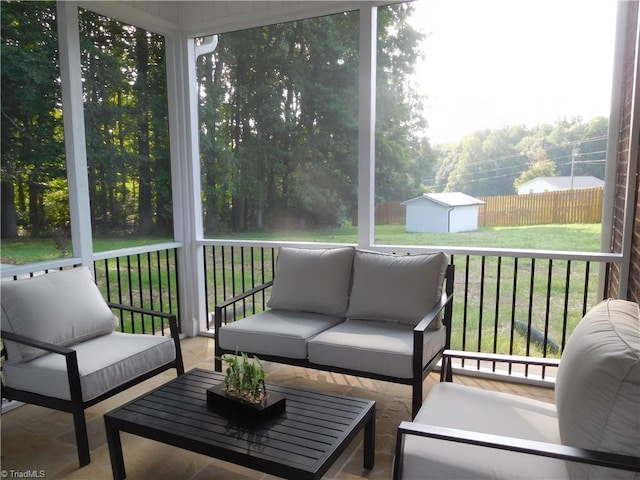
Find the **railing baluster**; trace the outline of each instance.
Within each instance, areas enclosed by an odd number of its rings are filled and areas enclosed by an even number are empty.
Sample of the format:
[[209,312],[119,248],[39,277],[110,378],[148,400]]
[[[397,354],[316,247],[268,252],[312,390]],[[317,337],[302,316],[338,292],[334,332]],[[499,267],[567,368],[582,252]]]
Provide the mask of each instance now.
[[590,270],[590,262],[588,261],[586,262],[585,275],[585,282],[583,298],[583,306],[582,313],[583,317],[585,315],[587,311],[588,297],[589,276]]
[[512,301],[511,318],[510,339],[510,343],[509,354],[513,354],[514,352],[513,348],[514,344],[515,334],[516,308],[517,302],[517,294],[518,272],[518,260],[517,256],[514,260],[513,274],[512,291]]
[[160,251],[156,251],[156,266],[158,281],[159,306],[160,311],[164,311],[164,300],[162,280],[161,268],[161,264]]
[[[464,295],[464,303],[463,318],[461,346],[462,350],[466,350],[466,344],[467,326],[468,314],[467,316],[468,308],[469,284],[470,255],[465,256],[465,265],[464,288],[463,287]],[[464,359],[461,364],[464,366]]]
[[562,334],[561,339],[561,351],[563,351],[566,343],[567,329],[568,316],[569,308],[569,297],[571,278],[571,260],[568,260],[567,263],[565,281],[564,309],[563,316]]
[[[528,318],[527,322],[526,343],[526,355],[529,356],[530,355],[531,339],[532,319],[534,299],[535,285],[535,258],[531,258],[531,273],[530,282],[529,299]],[[528,364],[525,368],[525,376],[528,376]]]
[[[144,295],[142,281],[142,274],[141,257],[139,253],[136,256],[137,265],[138,283],[139,297],[140,307],[144,309]],[[142,333],[146,333],[145,316],[141,314],[141,323]]]
[[552,283],[553,273],[553,260],[549,258],[548,268],[546,298],[545,317],[544,330],[544,334],[542,348],[542,356],[546,358],[547,356],[547,351],[549,331],[550,312],[551,302]]
[[[495,303],[494,327],[493,336],[493,352],[498,354],[498,338],[499,326],[500,308],[501,286],[501,277],[502,261],[502,257],[498,257],[497,260],[496,286]],[[492,368],[495,372],[496,363],[494,362]]]
[[[211,330],[210,317],[211,307],[209,297],[209,272],[207,258],[207,247],[206,245],[202,247],[203,251],[203,260],[204,288],[206,311],[206,320],[205,318],[206,326],[206,330]],[[213,270],[215,272],[215,265]]]

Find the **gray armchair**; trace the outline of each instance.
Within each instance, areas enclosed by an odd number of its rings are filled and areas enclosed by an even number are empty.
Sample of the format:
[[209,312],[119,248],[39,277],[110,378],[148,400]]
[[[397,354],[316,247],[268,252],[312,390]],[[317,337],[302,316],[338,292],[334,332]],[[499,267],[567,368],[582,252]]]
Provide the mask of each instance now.
[[[1,289],[3,355],[5,359],[2,366],[2,397],[72,413],[80,466],[90,463],[90,456],[84,410],[95,404],[167,369],[176,368],[178,374],[184,373],[176,316],[169,314],[105,302],[88,267],[79,267],[23,280],[3,282]],[[162,334],[166,329],[171,336],[116,332],[117,320],[111,308],[131,311],[159,318],[169,323],[167,330],[163,322]]]
[[[522,478],[535,479],[640,478],[640,353],[640,310],[637,304],[621,300],[609,300],[599,304],[587,313],[569,339],[560,362],[541,360],[540,364],[558,365],[554,404],[504,393],[488,391],[443,381],[434,387],[412,422],[404,422],[398,427],[394,468],[394,479],[445,479]],[[472,354],[464,352],[445,352],[448,356],[506,361],[517,364],[523,358]]]

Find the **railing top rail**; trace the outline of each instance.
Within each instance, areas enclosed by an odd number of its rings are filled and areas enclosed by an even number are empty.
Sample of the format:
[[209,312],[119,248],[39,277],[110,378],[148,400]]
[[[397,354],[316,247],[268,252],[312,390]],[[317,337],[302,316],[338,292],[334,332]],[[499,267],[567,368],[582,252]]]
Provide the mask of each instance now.
[[82,259],[70,257],[68,258],[31,263],[20,265],[12,265],[4,264],[0,266],[0,278],[10,278],[18,276],[27,275],[38,272],[43,272],[49,270],[55,270],[66,267],[71,267],[82,264]]
[[[619,263],[623,260],[621,254],[600,252],[585,252],[554,250],[543,250],[500,248],[487,248],[440,246],[396,245],[374,245],[365,248],[372,250],[386,252],[421,253],[444,252],[450,255],[459,255],[524,258],[549,259]],[[254,247],[263,248],[277,248],[281,246],[325,248],[347,246],[358,246],[353,243],[332,243],[310,242],[275,241],[232,240],[228,239],[201,239],[197,243],[204,246]]]
[[93,257],[94,261],[107,259],[124,256],[142,254],[151,252],[162,251],[182,247],[182,242],[166,242],[162,243],[132,247],[98,252],[94,252]]
[[618,263],[622,261],[622,255],[616,253],[594,252],[581,252],[575,251],[553,250],[516,249],[508,248],[488,248],[466,247],[436,246],[423,247],[408,245],[375,245],[372,249],[389,252],[393,252],[400,251],[410,253],[442,251],[450,255],[490,256],[493,257],[507,257],[566,260],[589,261]]
[[266,241],[244,240],[222,239],[202,239],[195,242],[200,246],[228,246],[247,247],[270,248],[276,248],[283,246],[310,248],[326,248],[352,246],[355,247],[356,243],[331,243],[315,242],[293,241]]
[[[82,259],[77,257],[67,257],[69,258],[51,260],[21,265],[11,265],[5,264],[0,266],[0,278],[11,278],[16,276],[29,275],[33,273],[40,272],[74,266],[82,264]],[[157,244],[126,248],[93,253],[93,261],[101,260],[131,255],[143,254],[149,252],[162,251],[181,247],[183,243],[177,242],[167,242]]]

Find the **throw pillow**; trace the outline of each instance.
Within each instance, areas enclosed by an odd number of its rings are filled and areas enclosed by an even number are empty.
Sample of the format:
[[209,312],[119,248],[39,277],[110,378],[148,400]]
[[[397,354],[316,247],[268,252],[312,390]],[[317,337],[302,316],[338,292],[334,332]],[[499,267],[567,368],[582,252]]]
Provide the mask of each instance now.
[[[394,321],[407,324],[417,325],[440,298],[448,261],[447,255],[441,252],[432,254],[408,255],[393,255],[358,250],[355,254],[354,263],[353,285],[346,318],[357,319]],[[441,328],[441,319],[432,322],[431,328]]]
[[287,247],[280,247],[271,295],[268,306],[273,309],[310,312],[338,316],[344,316],[347,308],[354,250],[354,247],[344,247],[324,249],[311,249]]
[[[94,281],[92,272],[85,266],[58,272],[54,272],[24,280],[9,281],[1,284],[2,329],[41,341],[61,346],[68,346],[94,337],[112,332],[117,324],[117,319],[106,303]],[[13,362],[27,361],[49,353],[43,350],[13,342],[5,342],[9,360]]]

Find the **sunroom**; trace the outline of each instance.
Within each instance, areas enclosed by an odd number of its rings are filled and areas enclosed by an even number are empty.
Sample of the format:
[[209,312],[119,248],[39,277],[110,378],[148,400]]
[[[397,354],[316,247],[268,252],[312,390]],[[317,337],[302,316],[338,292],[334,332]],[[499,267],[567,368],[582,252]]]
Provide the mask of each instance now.
[[[567,137],[563,146],[570,158],[557,174],[602,161],[601,223],[597,250],[583,251],[576,235],[571,239],[576,248],[546,248],[536,233],[515,245],[490,236],[481,244],[452,240],[412,239],[381,227],[379,215],[384,203],[423,194],[420,168],[429,167],[429,144],[419,137],[401,133],[420,118],[392,109],[393,104],[411,110],[402,69],[418,59],[405,5],[388,2],[198,2],[58,1],[49,18],[58,43],[56,66],[60,101],[50,135],[56,135],[66,169],[67,212],[59,214],[42,185],[61,176],[29,177],[30,167],[45,172],[48,165],[12,160],[25,151],[36,157],[55,145],[22,145],[6,150],[5,130],[26,128],[3,106],[3,240],[11,246],[11,227],[42,234],[59,247],[49,258],[10,264],[3,255],[2,279],[6,281],[79,265],[90,265],[107,299],[176,313],[183,338],[212,337],[214,305],[272,278],[278,246],[356,246],[361,249],[393,253],[446,252],[456,266],[453,349],[538,357],[558,357],[577,322],[594,305],[607,296],[640,302],[638,146],[638,2],[617,3],[610,103],[601,157],[587,156],[588,142]],[[521,369],[459,360],[454,366],[455,373],[553,387],[554,372],[530,366]],[[112,230],[135,239],[125,243],[98,241]],[[127,59],[125,64],[104,60],[115,53]],[[421,149],[408,150],[412,141],[421,144],[423,159],[414,159]],[[353,227],[346,236],[335,228],[346,223]],[[444,190],[432,171],[431,187]],[[146,117],[135,108],[146,102]]]

